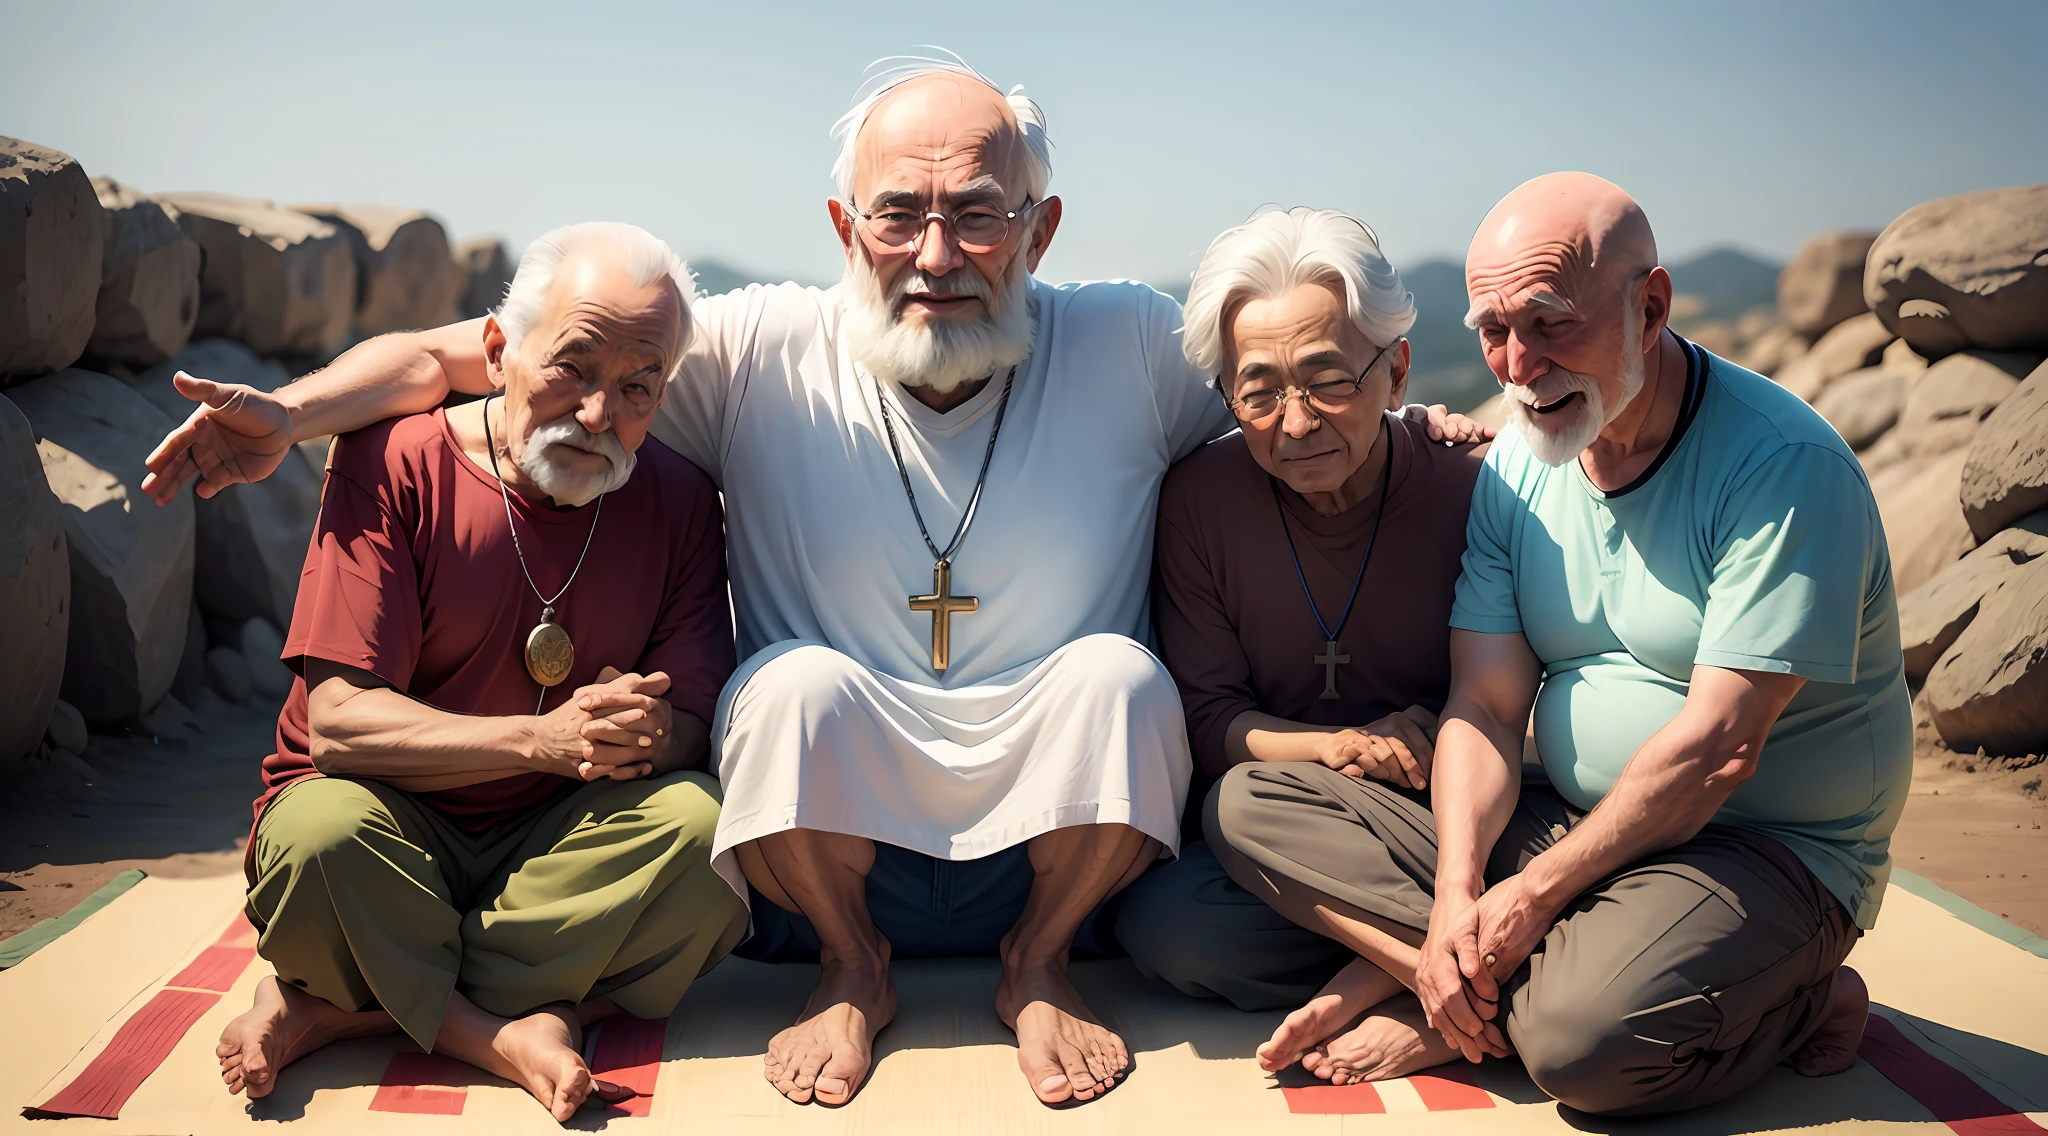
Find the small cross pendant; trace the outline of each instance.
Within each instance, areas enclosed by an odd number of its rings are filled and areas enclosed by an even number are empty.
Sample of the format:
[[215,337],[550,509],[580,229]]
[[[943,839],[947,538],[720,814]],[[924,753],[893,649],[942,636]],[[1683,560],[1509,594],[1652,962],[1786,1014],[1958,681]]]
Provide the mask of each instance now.
[[909,596],[909,610],[928,612],[932,615],[932,667],[935,672],[942,674],[948,669],[950,658],[950,617],[955,614],[973,613],[978,610],[978,598],[971,596],[954,596],[950,590],[950,561],[941,559],[935,563],[933,593]]
[[1314,662],[1326,669],[1326,687],[1319,697],[1323,699],[1336,699],[1340,697],[1336,689],[1336,670],[1339,665],[1350,663],[1349,654],[1338,654],[1336,641],[1328,640],[1326,646],[1326,654],[1314,656]]

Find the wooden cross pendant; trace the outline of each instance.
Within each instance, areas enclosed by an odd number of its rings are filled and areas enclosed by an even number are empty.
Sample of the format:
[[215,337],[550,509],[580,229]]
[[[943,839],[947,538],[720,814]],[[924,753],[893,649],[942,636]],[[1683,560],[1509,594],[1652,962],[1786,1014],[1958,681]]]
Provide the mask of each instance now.
[[1326,668],[1326,687],[1319,697],[1323,699],[1336,699],[1340,697],[1336,689],[1336,668],[1342,664],[1348,664],[1351,657],[1347,654],[1338,654],[1336,640],[1327,641],[1326,654],[1314,656],[1314,662]]
[[915,612],[929,612],[932,617],[932,668],[941,675],[948,669],[950,650],[950,617],[954,614],[975,613],[978,609],[978,598],[971,596],[953,596],[950,590],[950,561],[942,559],[935,563],[933,594],[909,596],[909,609]]

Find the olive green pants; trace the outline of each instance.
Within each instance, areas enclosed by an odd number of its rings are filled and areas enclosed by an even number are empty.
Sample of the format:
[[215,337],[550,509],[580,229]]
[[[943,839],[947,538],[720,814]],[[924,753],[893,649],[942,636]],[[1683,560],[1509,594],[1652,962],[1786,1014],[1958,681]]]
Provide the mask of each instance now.
[[727,954],[746,933],[746,908],[708,861],[721,799],[716,781],[703,773],[681,772],[641,780],[593,782],[522,818],[473,834],[405,791],[374,782],[314,777],[290,786],[266,807],[257,827],[246,913],[259,932],[259,951],[281,978],[347,1011],[382,1007],[422,1049],[432,1050],[450,993],[457,990],[490,1014],[516,1018],[547,1004],[607,998],[627,1013],[646,1018],[667,1017],[696,977]]

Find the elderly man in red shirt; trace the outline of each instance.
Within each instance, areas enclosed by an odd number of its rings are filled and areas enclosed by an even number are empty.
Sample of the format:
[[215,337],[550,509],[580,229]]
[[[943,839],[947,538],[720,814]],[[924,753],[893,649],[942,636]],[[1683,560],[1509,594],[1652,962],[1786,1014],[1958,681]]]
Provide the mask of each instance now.
[[[527,251],[501,313],[484,324],[483,343],[496,393],[467,405],[389,420],[336,439],[284,658],[299,674],[281,715],[250,846],[248,914],[278,975],[259,984],[253,1008],[226,1027],[217,1051],[229,1091],[265,1096],[283,1065],[333,1039],[402,1030],[418,1043],[525,1086],[557,1120],[624,1091],[593,1080],[580,1055],[583,1026],[612,1012],[664,1018],[694,979],[743,937],[745,909],[708,863],[721,798],[702,765],[716,695],[734,667],[719,499],[705,474],[646,433],[689,336],[689,272],[660,241],[630,225],[582,224],[546,234]],[[181,376],[186,394],[219,405],[236,392]]]

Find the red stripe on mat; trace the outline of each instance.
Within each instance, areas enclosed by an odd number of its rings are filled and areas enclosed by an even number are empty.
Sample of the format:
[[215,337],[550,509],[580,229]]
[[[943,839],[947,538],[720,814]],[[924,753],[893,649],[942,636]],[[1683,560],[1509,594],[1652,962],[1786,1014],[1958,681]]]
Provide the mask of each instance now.
[[621,1015],[608,1018],[599,1023],[591,1066],[592,1076],[632,1090],[636,1096],[611,1105],[631,1116],[646,1117],[650,1112],[660,1065],[667,1024],[666,1019],[646,1019]]
[[1378,1114],[1387,1112],[1384,1102],[1372,1083],[1358,1083],[1343,1086],[1321,1085],[1298,1087],[1282,1087],[1282,1092],[1291,1114]]
[[1419,1074],[1410,1076],[1408,1080],[1429,1111],[1447,1111],[1489,1108],[1495,1107],[1494,1099],[1489,1093],[1471,1080],[1471,1074],[1464,1068],[1457,1066],[1444,1066],[1440,1074]]
[[84,1116],[114,1119],[137,1087],[157,1069],[192,1025],[220,999],[217,993],[182,990],[160,990],[143,1008],[121,1025],[105,1049],[70,1084],[35,1109],[39,1112],[63,1116]]
[[255,957],[254,947],[213,945],[206,948],[189,965],[168,981],[167,986],[205,990],[224,993],[229,990]]
[[1868,1020],[1858,1054],[1960,1136],[2003,1136],[2007,1134],[2048,1132],[2028,1117],[2000,1101],[1961,1071],[1923,1050],[1886,1018],[1873,1014]]
[[393,1055],[377,1091],[368,1107],[371,1111],[450,1115],[461,1115],[466,1102],[466,1088],[442,1087],[463,1084],[475,1074],[466,1064],[448,1057],[421,1053],[402,1052]]
[[239,946],[256,947],[258,938],[257,933],[247,918],[246,913],[238,912],[216,943],[217,946]]

